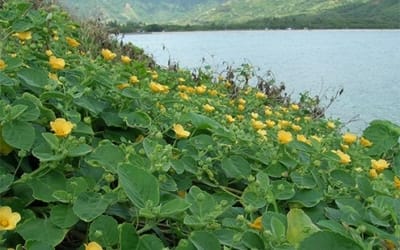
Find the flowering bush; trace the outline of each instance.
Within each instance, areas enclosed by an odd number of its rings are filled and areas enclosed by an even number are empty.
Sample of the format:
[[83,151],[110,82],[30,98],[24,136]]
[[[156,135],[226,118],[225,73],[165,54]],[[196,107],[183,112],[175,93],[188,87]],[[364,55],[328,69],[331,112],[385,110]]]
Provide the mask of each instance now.
[[388,121],[375,121],[359,135],[340,132],[341,121],[312,117],[309,99],[303,97],[307,102],[291,103],[283,98],[278,98],[270,88],[238,87],[230,75],[215,78],[203,72],[196,75],[184,70],[168,71],[139,58],[136,49],[125,51],[114,42],[94,53],[85,42],[87,35],[55,5],[35,10],[29,0],[9,0],[4,3],[0,13],[0,171],[0,245],[9,248],[26,249],[211,249],[322,249],[327,246],[336,249],[395,249],[399,247],[400,231],[400,127]]

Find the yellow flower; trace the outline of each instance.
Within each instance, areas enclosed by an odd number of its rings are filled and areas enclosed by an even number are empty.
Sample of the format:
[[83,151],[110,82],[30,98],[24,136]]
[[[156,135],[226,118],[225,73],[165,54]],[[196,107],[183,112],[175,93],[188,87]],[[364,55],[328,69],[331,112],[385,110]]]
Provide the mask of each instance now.
[[54,41],[58,41],[59,40],[59,36],[55,35],[54,34],[53,39]]
[[400,189],[400,178],[396,176],[394,176],[394,186],[396,189]]
[[85,244],[85,250],[103,250],[103,248],[96,242],[93,241],[87,244]]
[[299,105],[295,104],[292,104],[291,107],[291,109],[295,111],[299,110]]
[[251,115],[253,119],[258,119],[259,115],[259,114],[255,112],[251,112]]
[[17,224],[21,219],[21,218],[20,214],[16,212],[12,212],[12,210],[10,207],[6,206],[1,206],[0,209],[0,231],[13,230],[15,229]]
[[187,91],[187,88],[189,88],[185,85],[181,84],[177,86],[177,87],[179,91]]
[[2,70],[6,68],[7,66],[7,65],[4,60],[0,59],[0,70]]
[[342,138],[344,142],[345,143],[350,145],[356,141],[357,140],[357,136],[355,134],[349,133],[345,133],[342,137]]
[[266,107],[264,111],[264,114],[267,116],[269,116],[273,114],[273,113],[270,107]]
[[207,104],[203,105],[203,107],[204,111],[209,112],[213,112],[215,109],[216,108],[208,104]]
[[278,142],[281,144],[287,144],[293,140],[292,135],[291,133],[283,130],[279,130],[278,133]]
[[64,137],[68,136],[71,132],[74,126],[71,122],[67,121],[63,118],[58,118],[54,121],[50,122],[50,126],[52,131],[54,132],[56,136],[63,137]]
[[369,176],[372,178],[377,178],[378,176],[378,174],[376,170],[374,169],[370,169],[369,172]]
[[80,46],[80,43],[76,40],[75,39],[70,37],[66,37],[66,40],[69,46],[74,47],[74,48]]
[[130,78],[130,83],[134,84],[139,83],[138,77],[134,75],[133,74]]
[[242,98],[241,97],[238,101],[239,104],[244,105],[246,104],[246,100]]
[[108,49],[102,49],[101,53],[104,59],[108,61],[111,60],[113,60],[116,56],[116,54],[112,52]]
[[302,142],[307,144],[311,144],[310,140],[307,139],[305,135],[300,134],[296,136],[297,141]]
[[160,84],[155,82],[150,82],[150,87],[151,91],[153,91],[155,93],[168,93],[169,91],[169,87],[165,85]]
[[188,138],[190,136],[190,132],[185,130],[181,124],[174,124],[173,127],[173,129],[175,133],[177,138],[180,139]]
[[122,90],[130,86],[130,84],[128,83],[121,83],[123,84],[118,84],[117,87],[118,89]]
[[49,72],[48,75],[49,79],[51,79],[55,81],[58,81],[59,80],[57,74]]
[[345,144],[342,144],[340,145],[342,150],[345,151],[347,151],[349,149],[349,145]]
[[179,83],[184,83],[185,81],[185,79],[181,77],[180,77],[177,79]]
[[190,99],[190,98],[187,94],[183,92],[179,92],[179,95],[181,99],[186,100],[186,101]]
[[342,150],[338,150],[334,151],[335,150],[331,151],[335,153],[339,156],[340,160],[340,163],[345,164],[347,164],[351,162],[351,157],[347,154],[341,151]]
[[49,59],[49,64],[52,69],[56,70],[60,70],[64,69],[65,65],[65,63],[64,59],[55,57],[56,56],[50,56]]
[[237,117],[236,115],[237,119],[241,121],[244,120],[244,116],[242,115],[237,115]]
[[322,141],[322,137],[316,136],[317,135],[313,135],[310,137],[318,142],[321,142]]
[[121,55],[121,61],[125,64],[129,64],[131,62],[131,58],[129,56],[125,56]]
[[367,139],[363,137],[361,137],[360,140],[360,144],[364,147],[369,147],[373,145],[373,143]]
[[264,129],[266,126],[263,122],[256,120],[252,120],[252,126],[255,130]]
[[336,127],[335,123],[331,121],[328,121],[326,125],[328,128],[333,129]]
[[291,125],[291,122],[286,120],[279,120],[278,122],[278,126],[280,129],[284,129]]
[[302,130],[302,127],[298,125],[294,124],[291,126],[293,130],[297,132]]
[[214,96],[218,95],[218,91],[213,89],[214,90],[208,90],[208,93],[212,96]]
[[207,88],[205,85],[199,85],[201,86],[196,86],[195,89],[196,93],[199,94],[204,94],[206,92]]
[[155,70],[151,75],[151,76],[153,80],[157,80],[158,78],[158,74]]
[[255,96],[256,96],[257,99],[263,99],[267,96],[265,94],[261,92],[257,92]]
[[53,53],[51,50],[47,50],[46,49],[45,54],[50,57],[51,55],[52,57]]
[[249,227],[257,230],[261,231],[263,227],[262,224],[262,216],[260,216],[256,218],[253,222],[249,224]]
[[379,173],[383,171],[387,168],[388,168],[390,164],[385,160],[383,159],[379,159],[378,161],[376,160],[371,160],[371,167],[377,171]]
[[13,35],[16,36],[19,40],[23,41],[32,39],[32,35],[31,31],[27,31],[23,32],[18,32]]
[[264,129],[261,129],[257,130],[257,132],[261,137],[265,138],[267,134],[267,131]]
[[228,123],[232,123],[236,120],[230,115],[225,115],[226,120]]
[[243,111],[245,109],[245,105],[241,104],[238,105],[238,110],[241,111]]
[[276,123],[272,120],[266,120],[266,122],[265,122],[268,128],[270,128],[274,127]]

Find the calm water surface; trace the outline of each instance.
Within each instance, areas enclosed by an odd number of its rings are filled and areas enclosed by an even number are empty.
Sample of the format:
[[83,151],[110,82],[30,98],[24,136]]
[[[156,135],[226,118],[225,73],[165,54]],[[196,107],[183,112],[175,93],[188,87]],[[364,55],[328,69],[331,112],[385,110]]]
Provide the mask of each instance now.
[[180,32],[124,35],[124,41],[131,42],[140,47],[153,56],[160,65],[167,65],[169,59],[185,68],[194,69],[202,66],[209,65],[217,71],[223,68],[224,62],[238,66],[244,63],[249,63],[260,69],[259,74],[272,70],[277,82],[285,82],[287,90],[294,98],[298,98],[298,93],[309,91],[311,94],[330,97],[325,102],[341,88],[345,88],[343,94],[328,110],[327,115],[334,118],[339,118],[345,123],[356,116],[356,120],[346,126],[353,131],[359,132],[367,126],[369,122],[375,119],[387,119],[400,124],[400,30],[304,30],[302,31],[217,31],[195,32]]

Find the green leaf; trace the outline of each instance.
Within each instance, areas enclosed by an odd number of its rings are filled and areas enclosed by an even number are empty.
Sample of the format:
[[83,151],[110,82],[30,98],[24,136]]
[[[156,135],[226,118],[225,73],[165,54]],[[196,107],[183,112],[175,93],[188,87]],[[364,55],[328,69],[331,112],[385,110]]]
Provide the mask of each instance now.
[[158,206],[160,198],[159,185],[157,178],[150,174],[144,170],[132,165],[128,164],[122,164],[118,169],[118,174],[120,183],[122,187],[126,193],[128,197],[133,203],[136,206],[140,208],[144,208],[147,202],[151,202],[153,206]]
[[34,250],[53,250],[56,249],[52,246],[46,243],[37,241],[27,241],[25,244],[25,249]]
[[133,225],[129,223],[124,223],[119,225],[119,249],[122,250],[132,250],[137,249],[137,247],[139,243],[139,238]]
[[251,173],[251,167],[248,161],[246,160],[242,157],[233,155],[234,156],[227,157],[223,159],[221,164],[226,176],[229,178],[234,178],[238,179],[243,178],[247,178]]
[[67,148],[68,150],[68,151],[67,155],[70,157],[78,157],[83,156],[91,152],[92,151],[92,147],[86,144],[82,143],[76,145],[74,145]]
[[316,190],[299,190],[295,195],[289,202],[298,203],[305,207],[313,207],[317,205],[322,199],[323,201],[323,195],[320,191]]
[[97,115],[103,111],[108,105],[107,103],[97,99],[95,97],[89,96],[85,96],[78,98],[74,99],[74,103],[78,106],[88,110],[96,115]]
[[140,237],[139,243],[136,249],[137,250],[160,250],[164,249],[164,246],[160,239],[153,235],[148,234]]
[[190,122],[198,129],[215,129],[223,127],[216,121],[206,116],[194,113],[191,112],[184,115],[183,115],[181,119],[185,122]]
[[60,243],[64,238],[68,230],[61,229],[52,224],[50,220],[44,219],[35,218],[26,221],[22,224],[18,226],[16,231],[22,236],[24,240],[29,241],[36,241],[44,243],[42,244],[47,244],[54,247]]
[[51,171],[46,174],[42,176],[33,178],[29,178],[26,183],[30,186],[33,191],[33,197],[39,200],[46,202],[52,202],[58,200],[53,195],[55,191],[60,190],[65,190],[66,186],[66,179],[63,173],[56,171]]
[[77,199],[73,205],[73,210],[76,215],[81,219],[84,221],[89,222],[104,213],[110,204],[111,201],[100,194],[99,193],[91,192],[83,192],[78,195]]
[[280,241],[283,241],[286,237],[286,229],[285,224],[283,224],[280,220],[275,217],[272,217],[271,220],[271,231],[273,236]]
[[322,249],[329,250],[362,250],[362,247],[352,240],[351,240],[333,232],[321,231],[314,234],[304,239],[301,243],[298,249],[301,250],[318,250]]
[[249,205],[255,208],[261,208],[265,206],[266,204],[266,200],[264,195],[262,192],[258,192],[248,191],[247,189],[243,192],[242,197],[242,201],[246,204],[244,205]]
[[111,216],[101,215],[92,222],[89,228],[89,237],[90,241],[94,241],[98,243],[103,247],[110,247],[118,243],[119,239],[118,224],[116,220],[112,217]]
[[46,133],[42,133],[42,136],[45,140],[52,150],[55,150],[59,148],[59,143],[60,145],[59,138],[57,136],[52,133],[44,132]]
[[374,144],[371,147],[368,152],[371,155],[380,155],[385,152],[389,150],[397,144],[400,134],[400,127],[387,121],[374,120],[376,121],[371,122],[369,126],[364,131],[363,135]]
[[204,231],[195,231],[190,235],[189,239],[194,246],[195,246],[197,250],[221,250],[221,247],[218,240],[212,233]]
[[288,182],[284,180],[275,180],[277,181],[272,181],[272,188],[275,199],[280,200],[286,200],[290,199],[295,196],[296,193],[294,188],[294,184]]
[[178,213],[182,213],[183,212],[191,206],[191,204],[185,200],[183,199],[181,199],[177,198],[179,199],[174,199],[169,201],[164,204],[162,204],[160,211],[160,216],[163,217],[168,217],[174,215]]
[[264,243],[263,241],[258,234],[255,233],[250,231],[246,231],[243,236],[241,240],[247,248],[248,249],[265,249]]
[[9,118],[10,120],[14,120],[16,119],[24,113],[28,108],[26,105],[18,104],[16,104],[12,106],[9,112]]
[[297,187],[303,189],[311,189],[316,187],[316,182],[315,182],[313,177],[310,172],[308,175],[303,175],[298,172],[292,172],[290,175],[290,177],[293,182],[296,186]]
[[67,205],[63,205],[61,204],[55,206],[51,208],[50,215],[50,221],[55,225],[61,228],[63,228],[67,229],[71,227],[76,224],[79,220],[79,219],[74,213],[71,206]]
[[109,141],[102,141],[98,147],[89,155],[86,157],[86,161],[92,166],[97,167],[102,167],[108,171],[115,173],[117,172],[117,168],[118,164],[123,162],[125,159],[125,155],[123,151],[118,147],[113,144]]
[[14,176],[10,174],[0,174],[0,194],[8,190],[11,185],[12,184],[14,180]]
[[34,128],[30,123],[16,120],[16,121],[7,122],[3,124],[2,132],[3,138],[6,143],[15,148],[26,150],[30,150],[34,142],[35,138],[35,132]]
[[24,84],[28,87],[38,88],[41,89],[45,87],[45,86],[48,82],[48,73],[45,71],[41,69],[35,68],[25,68],[20,70],[17,74],[18,77],[21,78],[23,84]]
[[136,112],[124,113],[120,113],[119,116],[125,121],[127,126],[129,127],[136,128],[136,127],[143,128],[148,128],[151,124],[151,119],[146,113],[138,111],[134,111]]
[[293,208],[288,212],[287,217],[287,225],[288,223],[287,230],[287,239],[291,244],[296,246],[302,241],[306,238],[314,233],[315,233],[320,230],[319,229],[311,220],[303,210],[297,208]]
[[18,120],[23,121],[34,121],[38,119],[40,115],[40,110],[38,106],[32,101],[27,99],[22,99],[22,98],[17,100],[12,104],[17,106],[21,105],[26,107],[26,109],[18,116]]
[[28,30],[34,27],[34,25],[31,20],[27,19],[20,19],[22,20],[18,20],[12,24],[12,30],[15,32],[23,32]]
[[190,202],[191,204],[190,211],[195,215],[199,216],[200,219],[214,217],[218,216],[223,211],[216,211],[217,202],[215,200],[213,196],[197,187],[198,186],[192,186],[187,195],[186,196],[186,200]]
[[10,78],[6,75],[4,73],[0,72],[0,81],[3,86],[13,86],[14,84],[14,82],[12,78]]

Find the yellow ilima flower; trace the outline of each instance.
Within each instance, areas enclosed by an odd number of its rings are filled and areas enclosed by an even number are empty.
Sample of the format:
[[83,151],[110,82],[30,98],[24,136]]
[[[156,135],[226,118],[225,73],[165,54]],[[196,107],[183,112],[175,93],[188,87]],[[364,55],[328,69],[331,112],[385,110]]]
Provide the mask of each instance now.
[[6,68],[7,66],[7,65],[4,60],[0,59],[0,70],[2,70]]
[[255,95],[257,99],[263,99],[267,96],[265,94],[261,92],[257,92]]
[[129,64],[131,62],[131,58],[129,56],[125,56],[121,55],[121,61],[125,64]]
[[49,72],[48,75],[49,79],[51,79],[55,81],[59,81],[57,74]]
[[208,104],[206,104],[202,106],[204,107],[203,108],[205,112],[213,112],[215,109],[216,108]]
[[253,119],[258,119],[259,115],[258,113],[254,112],[252,112],[251,115]]
[[56,56],[50,56],[49,59],[49,64],[52,69],[56,70],[60,70],[64,69],[65,65],[65,63],[64,59],[55,57]]
[[116,56],[116,54],[112,52],[108,49],[102,49],[101,53],[104,59],[108,61],[113,60]]
[[181,124],[174,124],[173,127],[173,129],[175,133],[177,138],[180,139],[184,139],[189,137],[190,136],[190,132],[185,130]]
[[251,123],[252,127],[256,130],[263,129],[267,126],[262,122],[257,120],[252,120],[252,125]]
[[265,122],[268,128],[273,128],[275,125],[276,124],[275,121],[271,120],[266,120],[266,122]]
[[238,108],[239,111],[243,111],[245,109],[245,105],[241,104],[239,104],[237,108]]
[[316,136],[317,135],[312,135],[311,138],[318,142],[321,142],[322,141],[322,137]]
[[94,242],[91,242],[87,244],[85,244],[85,250],[103,250],[103,249],[98,243],[93,241]]
[[394,178],[394,186],[396,189],[400,189],[400,178],[396,176]]
[[377,178],[378,176],[378,174],[376,170],[374,169],[370,169],[369,172],[369,176],[372,178]]
[[26,31],[24,32],[17,32],[13,35],[16,36],[19,40],[23,41],[32,39],[32,35],[31,31]]
[[123,84],[118,84],[117,87],[118,89],[122,90],[131,86],[130,85],[129,83],[121,83]]
[[245,105],[246,104],[246,100],[242,98],[241,97],[238,101],[239,104]]
[[17,224],[21,219],[21,218],[20,214],[16,212],[12,212],[12,210],[10,207],[6,206],[1,206],[0,209],[0,231],[13,230],[15,229]]
[[241,121],[244,120],[244,115],[237,115],[237,117],[236,115],[237,119]]
[[295,111],[299,110],[299,105],[295,104],[292,104],[291,107],[291,109]]
[[387,168],[388,168],[390,164],[385,160],[383,159],[379,159],[378,161],[376,160],[371,160],[371,167],[377,171],[379,173],[383,171]]
[[256,218],[253,222],[249,224],[249,227],[260,231],[263,229],[262,222],[262,216],[260,216]]
[[160,84],[152,81],[149,86],[150,86],[150,89],[155,93],[168,93],[169,91],[169,87],[165,85]]
[[179,92],[179,95],[181,99],[186,100],[186,101],[190,99],[190,98],[187,94],[183,92]]
[[363,137],[361,137],[360,140],[360,144],[364,147],[369,147],[373,145],[373,143],[367,139]]
[[66,40],[69,46],[74,47],[74,48],[80,46],[80,43],[76,40],[75,39],[70,37],[66,37]]
[[286,120],[279,120],[278,122],[278,126],[280,129],[284,129],[291,125],[291,122]]
[[185,81],[185,79],[181,77],[180,77],[177,79],[179,83],[184,83]]
[[232,123],[236,120],[230,115],[225,115],[226,120],[228,123]]
[[130,80],[131,85],[132,84],[136,84],[139,83],[138,77],[134,75],[132,75],[129,80]]
[[177,86],[177,87],[179,91],[187,91],[187,88],[189,88],[185,85],[181,84]]
[[287,144],[293,140],[292,135],[290,132],[282,130],[281,130],[279,131],[278,132],[278,142],[281,144]]
[[269,116],[273,114],[272,110],[269,108],[265,108],[264,113],[266,116]]
[[264,129],[261,129],[257,130],[257,132],[261,137],[265,138],[267,134],[267,131]]
[[335,123],[331,121],[328,121],[326,125],[328,128],[333,129],[336,127]]
[[67,121],[63,118],[58,118],[54,121],[50,122],[50,126],[52,131],[54,132],[56,136],[63,137],[64,137],[68,136],[71,132],[74,126],[71,122]]
[[199,85],[201,86],[196,86],[195,89],[196,93],[199,94],[204,94],[206,92],[207,88],[205,85]]
[[331,151],[335,153],[339,156],[340,160],[340,163],[345,164],[347,164],[351,162],[351,157],[347,154],[343,152],[340,150],[333,150]]
[[344,142],[345,143],[350,145],[350,144],[354,143],[357,139],[357,135],[350,133],[345,133],[342,137],[342,138]]
[[51,50],[47,50],[46,49],[45,54],[50,57],[51,55],[52,57],[53,53]]
[[302,127],[298,125],[294,124],[291,126],[293,130],[297,132],[302,130]]
[[305,135],[300,134],[296,136],[297,141],[302,142],[307,144],[311,144],[311,141],[307,139]]
[[212,90],[208,90],[208,93],[212,96],[217,96],[218,95],[218,91],[214,89]]

